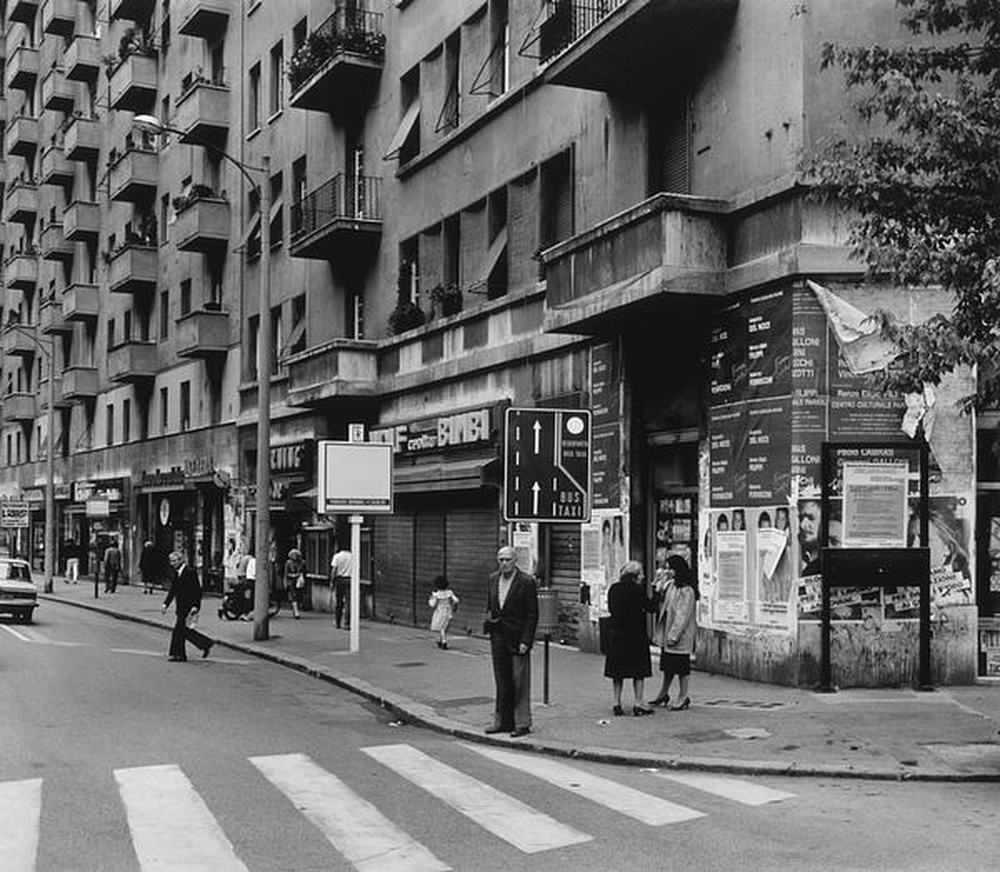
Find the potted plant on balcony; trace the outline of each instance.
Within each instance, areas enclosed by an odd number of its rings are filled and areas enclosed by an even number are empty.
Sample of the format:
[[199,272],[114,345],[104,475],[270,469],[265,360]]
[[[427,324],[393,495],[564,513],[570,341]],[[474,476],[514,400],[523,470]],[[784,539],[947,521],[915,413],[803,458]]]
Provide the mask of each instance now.
[[447,317],[461,312],[463,300],[461,288],[455,283],[440,283],[431,290],[430,295],[433,302],[439,308],[441,317]]
[[412,274],[411,265],[408,261],[404,261],[400,266],[397,284],[397,303],[395,308],[388,318],[389,327],[393,334],[398,334],[422,325],[425,320],[425,312],[413,301],[411,287]]

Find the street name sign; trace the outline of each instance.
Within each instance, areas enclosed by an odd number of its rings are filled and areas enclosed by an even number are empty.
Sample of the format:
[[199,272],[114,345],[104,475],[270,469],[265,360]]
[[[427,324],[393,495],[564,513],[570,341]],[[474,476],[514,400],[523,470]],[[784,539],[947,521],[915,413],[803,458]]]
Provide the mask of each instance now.
[[372,514],[377,513],[391,513],[393,509],[392,478],[392,446],[385,443],[370,443],[321,440],[318,444],[318,464],[317,489],[318,513],[323,514],[346,513]]
[[536,408],[511,408],[506,411],[504,465],[504,516],[507,521],[551,522],[589,522],[591,517],[591,414],[589,410]]

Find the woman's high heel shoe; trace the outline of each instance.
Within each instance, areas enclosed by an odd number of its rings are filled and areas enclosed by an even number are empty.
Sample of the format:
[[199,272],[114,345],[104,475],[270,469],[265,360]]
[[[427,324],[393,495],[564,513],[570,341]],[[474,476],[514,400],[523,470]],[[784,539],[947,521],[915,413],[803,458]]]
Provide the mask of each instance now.
[[690,705],[690,697],[685,697],[685,699],[679,704],[670,708],[670,710],[675,711],[680,711],[689,709]]
[[651,706],[668,707],[670,698],[668,694],[664,696],[658,696],[649,702],[650,707]]
[[621,705],[617,704],[613,706],[613,714],[616,716],[620,716],[624,715],[624,711]]
[[633,707],[633,716],[637,717],[654,714],[654,709],[642,707],[637,705]]

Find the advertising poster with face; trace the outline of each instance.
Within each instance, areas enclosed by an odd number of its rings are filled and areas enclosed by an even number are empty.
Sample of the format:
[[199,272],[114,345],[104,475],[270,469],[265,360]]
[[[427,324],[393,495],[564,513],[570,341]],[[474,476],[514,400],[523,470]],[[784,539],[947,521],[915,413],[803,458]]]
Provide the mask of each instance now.
[[756,510],[756,519],[752,527],[754,545],[752,552],[755,559],[753,577],[755,581],[754,599],[756,604],[756,625],[791,630],[793,625],[793,612],[791,607],[792,575],[791,534],[788,523],[789,511],[787,507],[779,506]]

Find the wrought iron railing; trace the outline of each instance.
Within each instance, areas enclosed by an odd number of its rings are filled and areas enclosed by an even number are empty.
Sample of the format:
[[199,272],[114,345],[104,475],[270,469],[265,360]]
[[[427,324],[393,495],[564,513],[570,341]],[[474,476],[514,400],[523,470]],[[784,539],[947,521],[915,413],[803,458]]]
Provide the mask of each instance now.
[[338,0],[333,14],[308,35],[305,41],[290,57],[288,74],[292,90],[296,90],[338,54],[349,51],[376,60],[383,60],[385,52],[385,37],[382,30],[383,14],[358,8],[356,4]]
[[623,4],[627,0],[549,0],[550,13],[540,26],[540,39],[541,61],[546,61],[573,43],[595,27],[615,9]]
[[298,237],[308,235],[338,220],[364,220],[381,221],[380,204],[380,177],[356,176],[341,173],[334,176],[318,188],[308,193],[300,202],[291,204],[291,232],[293,240]]

